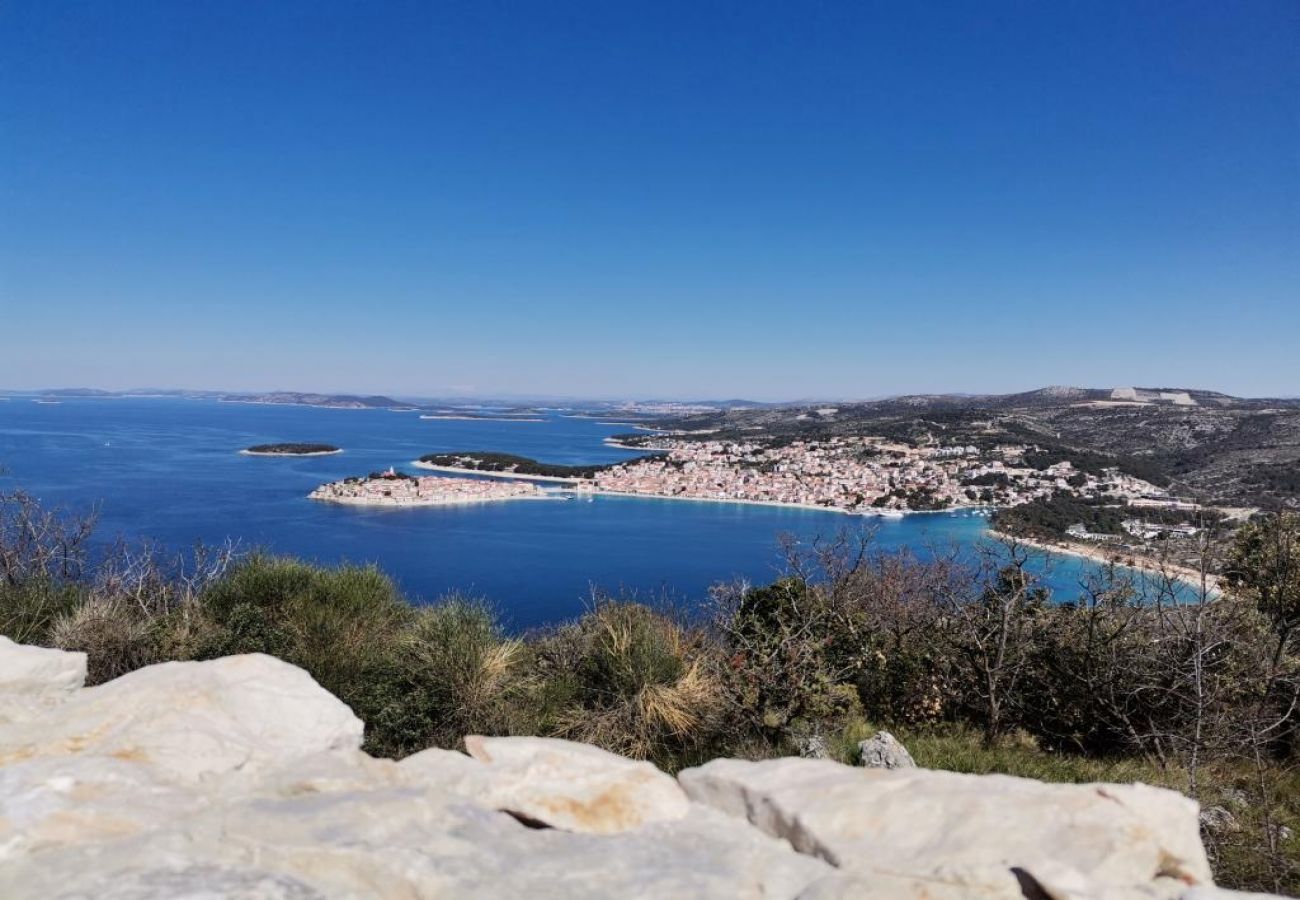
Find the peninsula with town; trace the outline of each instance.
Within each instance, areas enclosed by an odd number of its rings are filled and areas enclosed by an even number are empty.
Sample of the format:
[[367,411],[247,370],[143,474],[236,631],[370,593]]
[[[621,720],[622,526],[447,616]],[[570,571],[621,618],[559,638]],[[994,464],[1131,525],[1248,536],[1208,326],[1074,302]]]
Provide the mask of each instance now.
[[1065,493],[1092,500],[1158,507],[1176,503],[1160,488],[1117,469],[1083,472],[1067,459],[1044,463],[1032,446],[1002,445],[983,451],[970,445],[916,447],[876,437],[835,437],[824,440],[704,440],[661,434],[643,438],[657,452],[621,463],[593,466],[555,466],[518,456],[466,452],[430,455],[413,462],[415,466],[466,475],[563,482],[576,492],[797,507],[856,514],[894,516],[914,512],[1015,506]]
[[623,462],[565,466],[489,450],[433,453],[409,463],[439,476],[413,476],[392,470],[320,486],[312,498],[361,505],[411,506],[604,495],[785,506],[868,516],[897,517],[912,513],[963,510],[990,517],[993,530],[1056,550],[1139,565],[1155,560],[1191,571],[1212,535],[1227,535],[1258,511],[1298,504],[1293,475],[1300,446],[1300,402],[1285,400],[1249,400],[1203,391],[1130,388],[1108,389],[1048,388],[1023,394],[980,397],[937,395],[843,404],[709,406],[695,403],[654,410],[655,418],[635,422],[636,431],[607,437],[606,444],[642,453]]
[[610,442],[632,449],[658,449],[667,455],[598,474],[594,481],[604,490],[818,506],[851,512],[895,514],[976,506],[990,513],[994,531],[1059,551],[1140,566],[1150,563],[1191,572],[1224,546],[1240,525],[1260,513],[1300,509],[1300,400],[1293,398],[1242,398],[1207,390],[1140,387],[1088,388],[1056,386],[1010,395],[911,395],[868,401],[747,406],[663,417],[657,431],[616,435]]

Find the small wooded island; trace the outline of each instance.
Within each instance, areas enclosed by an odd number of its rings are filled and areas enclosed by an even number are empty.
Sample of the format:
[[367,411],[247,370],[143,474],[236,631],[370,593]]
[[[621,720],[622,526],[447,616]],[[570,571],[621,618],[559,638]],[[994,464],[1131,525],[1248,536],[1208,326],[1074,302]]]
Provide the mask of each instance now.
[[274,444],[263,444],[252,446],[240,451],[243,455],[266,456],[312,456],[337,454],[343,452],[341,448],[326,443],[276,443]]
[[615,463],[584,465],[564,465],[544,463],[530,458],[506,453],[479,451],[460,451],[462,452],[426,454],[413,463],[416,467],[434,470],[544,479],[575,480],[592,478],[598,473],[625,463]]

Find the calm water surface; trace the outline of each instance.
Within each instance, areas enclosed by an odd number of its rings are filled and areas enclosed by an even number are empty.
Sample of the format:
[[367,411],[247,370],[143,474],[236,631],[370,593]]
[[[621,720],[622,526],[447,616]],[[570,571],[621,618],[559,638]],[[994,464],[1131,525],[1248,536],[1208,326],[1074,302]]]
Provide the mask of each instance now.
[[[779,535],[791,534],[806,542],[847,526],[875,528],[877,546],[975,545],[985,535],[986,520],[968,513],[920,515],[882,520],[776,507],[609,497],[581,500],[395,510],[335,506],[307,500],[305,494],[322,482],[393,466],[413,472],[409,462],[428,452],[495,449],[560,464],[609,462],[637,454],[603,445],[602,439],[629,427],[555,415],[537,423],[420,419],[416,413],[243,404],[167,399],[91,399],[42,404],[16,397],[0,404],[0,487],[23,487],[49,504],[82,511],[98,505],[102,536],[146,537],[177,548],[228,539],[325,562],[377,562],[416,601],[428,601],[457,588],[493,601],[509,624],[521,629],[581,613],[593,587],[651,595],[668,594],[684,605],[701,601],[712,583],[741,577],[763,582],[780,574]],[[252,444],[285,441],[329,442],[346,449],[342,455],[300,458],[241,457],[237,451]],[[1057,557],[1044,575],[1059,595],[1074,595],[1087,564]]]

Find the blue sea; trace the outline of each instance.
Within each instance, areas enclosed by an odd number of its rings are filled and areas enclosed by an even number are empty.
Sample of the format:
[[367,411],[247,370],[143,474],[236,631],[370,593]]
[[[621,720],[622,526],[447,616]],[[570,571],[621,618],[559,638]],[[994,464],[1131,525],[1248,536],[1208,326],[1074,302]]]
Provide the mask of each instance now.
[[[16,396],[0,406],[0,489],[23,488],[49,505],[80,512],[98,509],[100,538],[146,538],[177,549],[234,539],[246,548],[263,548],[324,563],[375,563],[394,578],[414,602],[429,602],[454,590],[482,597],[496,607],[509,627],[522,629],[572,618],[588,606],[594,590],[670,601],[684,609],[705,601],[710,585],[739,578],[762,584],[782,574],[781,535],[807,542],[832,537],[842,528],[871,528],[879,548],[975,547],[986,536],[987,520],[969,512],[914,515],[899,519],[857,518],[836,513],[751,505],[608,497],[556,502],[517,502],[415,509],[379,509],[336,506],[305,499],[317,484],[392,466],[416,473],[409,462],[428,452],[494,449],[560,464],[603,463],[636,455],[604,444],[603,439],[630,427],[549,413],[542,422],[421,419],[415,412],[352,410],[162,398],[67,399],[51,405]],[[297,458],[248,457],[237,452],[255,443],[327,442],[345,448],[339,455]],[[1075,597],[1089,563],[1058,556],[1041,568],[1058,597]]]

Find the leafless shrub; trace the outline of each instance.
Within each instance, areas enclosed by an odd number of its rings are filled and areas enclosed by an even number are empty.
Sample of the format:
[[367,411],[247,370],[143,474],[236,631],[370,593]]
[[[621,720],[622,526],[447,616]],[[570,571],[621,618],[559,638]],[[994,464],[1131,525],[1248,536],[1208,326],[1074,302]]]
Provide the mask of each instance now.
[[89,542],[97,523],[97,512],[77,515],[58,510],[44,508],[37,499],[22,491],[0,492],[0,579],[12,589],[35,580],[70,582],[80,578],[85,570]]
[[198,544],[187,554],[167,552],[151,541],[134,544],[119,541],[103,559],[96,570],[93,591],[98,596],[116,598],[147,619],[156,618],[195,601],[208,586],[220,580],[242,555],[237,544],[229,540],[217,546]]

